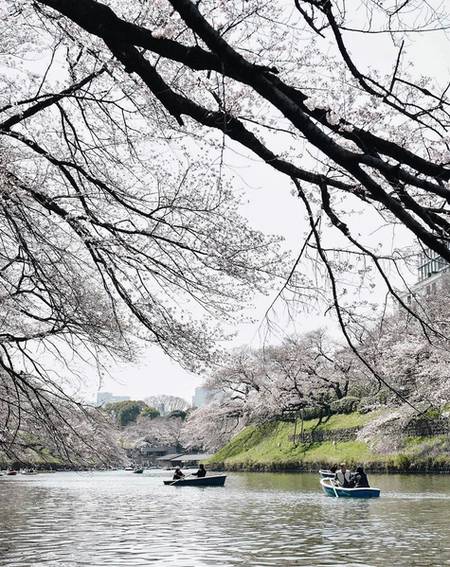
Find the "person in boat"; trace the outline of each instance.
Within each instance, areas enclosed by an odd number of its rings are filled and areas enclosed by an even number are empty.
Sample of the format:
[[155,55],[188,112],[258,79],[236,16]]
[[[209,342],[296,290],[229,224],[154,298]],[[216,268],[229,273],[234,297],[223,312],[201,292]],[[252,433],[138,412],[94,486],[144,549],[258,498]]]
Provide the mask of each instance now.
[[362,466],[358,466],[354,475],[352,475],[352,486],[356,488],[368,488],[370,487],[367,476]]
[[182,472],[180,467],[178,465],[175,469],[173,477],[173,480],[179,480],[185,477],[184,473]]
[[351,486],[351,476],[350,471],[347,470],[346,465],[345,463],[341,463],[340,468],[335,474],[335,479],[339,485],[340,486],[346,488],[352,487]]
[[199,467],[198,471],[195,473],[191,473],[194,475],[192,476],[196,476],[199,478],[205,477],[206,475],[206,470],[203,464],[200,464]]

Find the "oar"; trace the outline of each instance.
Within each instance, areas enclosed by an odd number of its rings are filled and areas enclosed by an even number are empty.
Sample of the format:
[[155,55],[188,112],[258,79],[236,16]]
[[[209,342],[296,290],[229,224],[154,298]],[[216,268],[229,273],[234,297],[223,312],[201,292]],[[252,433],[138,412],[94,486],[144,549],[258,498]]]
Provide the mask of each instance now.
[[336,489],[335,482],[334,484],[334,479],[330,479],[332,480],[330,482],[333,488],[335,495],[336,498],[339,498],[339,495]]
[[177,479],[170,484],[168,485],[171,486],[180,481],[180,480],[184,480],[188,478],[193,476],[194,475],[191,474],[187,475],[179,479]]

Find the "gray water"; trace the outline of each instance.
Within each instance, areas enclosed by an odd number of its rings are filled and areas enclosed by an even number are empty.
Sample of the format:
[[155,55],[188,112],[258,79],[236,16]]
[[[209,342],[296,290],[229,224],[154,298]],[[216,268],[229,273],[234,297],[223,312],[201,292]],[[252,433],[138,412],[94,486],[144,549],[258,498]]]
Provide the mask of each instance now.
[[39,566],[155,566],[159,567],[248,566],[435,566],[450,565],[450,476],[370,476],[371,484],[382,489],[382,498],[370,501],[346,500],[326,497],[320,491],[317,476],[309,474],[265,474],[251,473],[229,474],[225,487],[200,488],[163,486],[161,481],[171,473],[160,471],[147,471],[142,475],[124,472],[42,474],[35,476],[0,477],[0,566],[16,567]]

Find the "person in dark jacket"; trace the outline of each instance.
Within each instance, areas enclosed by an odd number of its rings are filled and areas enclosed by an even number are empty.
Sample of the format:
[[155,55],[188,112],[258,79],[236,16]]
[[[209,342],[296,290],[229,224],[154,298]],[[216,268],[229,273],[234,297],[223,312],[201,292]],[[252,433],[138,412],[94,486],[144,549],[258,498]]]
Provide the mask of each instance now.
[[355,473],[352,478],[352,485],[356,488],[370,488],[367,476],[362,466],[358,466]]
[[173,480],[179,480],[185,477],[184,473],[181,470],[179,466],[178,465],[175,469],[173,477]]
[[193,475],[198,477],[199,478],[205,477],[206,475],[206,470],[203,464],[200,464],[199,467],[198,471],[195,473],[193,473]]

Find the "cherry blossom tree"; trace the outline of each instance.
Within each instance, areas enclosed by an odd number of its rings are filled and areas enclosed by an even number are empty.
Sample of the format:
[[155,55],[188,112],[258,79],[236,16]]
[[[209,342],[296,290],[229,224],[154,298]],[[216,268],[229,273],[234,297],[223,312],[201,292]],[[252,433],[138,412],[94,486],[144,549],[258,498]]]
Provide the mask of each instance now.
[[[401,269],[405,255],[378,245],[377,230],[385,226],[402,227],[421,244],[450,262],[448,226],[449,168],[447,83],[429,80],[411,70],[408,48],[411,33],[436,33],[448,27],[448,16],[441,2],[394,2],[390,5],[368,0],[361,5],[351,0],[294,0],[290,2],[239,2],[176,0],[161,0],[149,6],[140,2],[45,0],[31,3],[24,0],[14,2],[16,26],[26,16],[30,28],[50,35],[54,43],[65,47],[65,60],[90,74],[106,67],[105,75],[123,88],[150,125],[154,116],[163,139],[203,140],[214,150],[222,165],[225,148],[243,149],[286,177],[296,197],[303,203],[309,227],[296,264],[281,294],[293,291],[306,303],[320,295],[335,312],[348,343],[356,349],[351,327],[355,317],[353,302],[346,299],[349,285],[342,272],[353,271],[367,284],[369,272],[408,310],[395,286],[393,273]],[[348,45],[354,35],[379,36],[382,47],[395,48],[390,68],[369,70]],[[306,258],[312,261],[327,289],[319,289],[300,267]],[[376,225],[364,236],[355,222],[355,212],[358,208],[373,219]],[[209,161],[210,152],[201,155]]]
[[65,465],[75,467],[92,467],[117,465],[122,463],[125,456],[116,442],[115,427],[100,410],[89,408],[63,394],[52,392],[49,387],[45,388],[32,376],[21,376],[21,381],[13,383],[3,375],[0,384],[0,422],[2,426],[0,433],[0,462],[35,464],[43,466]]
[[181,444],[188,449],[206,451],[215,451],[222,447],[249,422],[245,419],[241,404],[237,401],[226,397],[221,402],[213,401],[206,405],[193,411],[188,417],[181,430]]
[[131,445],[137,449],[145,445],[153,447],[169,446],[170,447],[178,447],[182,444],[181,442],[183,423],[183,419],[176,417],[157,417],[152,419],[141,415],[135,422],[122,429],[118,435],[120,445]]
[[[442,408],[450,398],[450,366],[448,333],[450,321],[450,283],[448,277],[444,273],[436,293],[421,298],[421,302],[413,302],[410,309],[421,312],[421,318],[418,319],[399,309],[384,319],[368,333],[363,347],[366,357],[382,376],[392,384],[398,392],[418,409],[423,411],[431,407]],[[384,389],[384,397],[393,405],[400,403],[398,397],[388,390]],[[424,332],[423,321],[427,323]]]
[[[251,229],[238,211],[239,198],[231,192],[229,180],[217,175],[221,161],[195,161],[196,147],[186,147],[182,137],[165,135],[164,114],[146,101],[146,94],[132,82],[122,83],[116,75],[116,64],[110,57],[103,63],[88,46],[86,50],[63,33],[55,19],[46,20],[37,5],[9,2],[1,5],[3,19],[0,94],[0,285],[0,378],[8,408],[2,426],[2,440],[13,438],[21,418],[23,399],[33,399],[29,410],[45,422],[56,412],[38,412],[40,405],[51,406],[57,396],[69,403],[79,361],[102,366],[103,356],[133,360],[137,343],[156,345],[180,363],[195,370],[214,358],[216,340],[224,336],[219,324],[230,324],[257,291],[265,291],[269,279],[283,275],[277,239]],[[34,67],[31,59],[48,52],[48,66]],[[144,122],[150,133],[139,130]]]
[[273,420],[284,420],[293,421],[313,416],[318,418],[318,425],[334,411],[333,403],[345,399],[350,389],[361,386],[359,361],[350,350],[332,342],[322,329],[305,335],[288,337],[279,345],[265,346],[259,349],[242,348],[231,353],[225,363],[213,373],[207,383],[209,387],[224,394],[220,398],[193,412],[188,419],[182,435],[189,441],[207,449],[215,449],[248,424],[262,423]]
[[218,385],[222,382],[222,388],[227,387],[232,391],[242,387],[242,383],[260,393],[263,401],[272,395],[281,412],[295,411],[303,407],[314,406],[325,400],[339,400],[348,395],[350,381],[354,379],[355,357],[340,345],[332,342],[323,329],[302,335],[286,337],[280,345],[267,345],[253,352],[256,362],[252,366],[246,352],[237,354],[238,366],[232,363],[231,370],[227,366],[215,375],[214,380]]
[[163,416],[167,416],[173,412],[180,411],[186,412],[190,407],[189,403],[184,399],[180,397],[176,396],[168,395],[156,395],[148,397],[144,400],[148,405],[157,409]]

